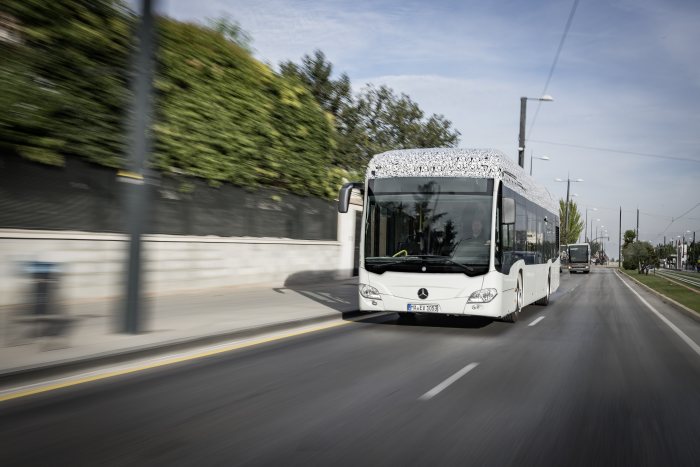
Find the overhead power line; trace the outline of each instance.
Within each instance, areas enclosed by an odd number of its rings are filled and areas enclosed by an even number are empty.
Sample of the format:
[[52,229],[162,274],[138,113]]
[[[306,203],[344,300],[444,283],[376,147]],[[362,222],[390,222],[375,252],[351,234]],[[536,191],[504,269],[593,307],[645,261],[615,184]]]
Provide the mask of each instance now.
[[592,150],[606,152],[610,152],[630,155],[662,159],[683,161],[688,162],[700,163],[700,159],[696,159],[665,155],[648,153],[643,153],[631,151],[608,148],[563,143],[539,140],[530,140],[530,142],[575,148],[580,149]]
[[[576,12],[579,0],[574,0],[574,2],[571,9],[553,61],[545,84],[541,96],[546,95],[551,80],[566,39],[567,37]],[[528,139],[532,131],[541,107],[542,101],[538,101],[538,104],[528,130],[526,139]]]
[[671,221],[661,233],[656,236],[655,240],[659,238],[660,236],[664,235],[671,226],[673,224],[677,221],[681,219],[686,215],[691,212],[699,206],[700,206],[700,203],[698,203],[686,211],[682,214],[673,218],[672,219]]

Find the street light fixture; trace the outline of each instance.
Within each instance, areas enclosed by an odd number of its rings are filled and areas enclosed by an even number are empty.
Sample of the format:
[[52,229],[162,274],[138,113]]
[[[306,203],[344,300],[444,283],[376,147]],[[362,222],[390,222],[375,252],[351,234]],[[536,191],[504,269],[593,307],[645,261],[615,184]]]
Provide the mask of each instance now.
[[567,185],[567,193],[565,209],[565,231],[566,233],[563,239],[568,240],[569,213],[569,209],[570,195],[569,197],[570,190],[570,186],[571,182],[583,182],[584,180],[580,178],[575,179],[571,179],[567,176],[566,180],[559,178],[554,179],[557,182],[562,182],[566,181]]
[[547,161],[551,159],[547,156],[533,156],[531,152],[530,176],[532,176],[533,166],[533,158],[536,159]]
[[544,95],[538,98],[521,97],[520,99],[521,103],[520,108],[520,125],[519,136],[518,159],[518,163],[520,167],[524,168],[524,162],[525,158],[524,154],[525,148],[525,135],[526,113],[526,106],[527,100],[532,100],[544,102],[552,102],[553,100],[552,95]]

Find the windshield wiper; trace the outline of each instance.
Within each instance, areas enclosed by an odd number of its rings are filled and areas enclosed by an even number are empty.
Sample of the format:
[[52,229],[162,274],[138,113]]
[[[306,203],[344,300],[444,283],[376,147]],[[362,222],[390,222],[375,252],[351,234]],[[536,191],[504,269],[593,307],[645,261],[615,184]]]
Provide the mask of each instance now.
[[472,273],[474,273],[477,271],[473,267],[463,264],[445,257],[435,256],[435,258],[440,258],[442,263],[451,265],[456,266],[460,268],[465,271]]
[[448,257],[439,255],[429,255],[411,255],[400,257],[405,259],[398,261],[393,261],[376,263],[372,262],[365,265],[371,268],[382,269],[393,266],[407,264],[425,263],[432,264],[438,264],[455,266],[471,274],[477,273],[477,269],[471,266],[466,265],[453,260]]
[[408,258],[408,260],[403,259],[401,260],[397,260],[385,262],[374,262],[377,260],[372,260],[368,263],[365,259],[365,265],[371,267],[369,268],[374,268],[383,269],[387,267],[405,264],[415,264],[419,262],[415,260],[420,259],[419,257],[413,256],[406,257],[399,257],[402,258]]
[[429,261],[435,263],[439,263],[453,265],[458,267],[466,271],[474,274],[477,270],[472,267],[458,262],[441,255],[412,255],[407,258],[419,258],[425,260],[439,260],[437,261]]

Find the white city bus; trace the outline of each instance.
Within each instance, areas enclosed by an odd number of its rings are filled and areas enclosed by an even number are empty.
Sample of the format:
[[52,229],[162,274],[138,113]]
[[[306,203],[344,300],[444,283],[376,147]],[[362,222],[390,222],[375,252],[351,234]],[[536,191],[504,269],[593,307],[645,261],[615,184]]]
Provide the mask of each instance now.
[[590,245],[587,243],[582,243],[578,244],[567,244],[568,268],[570,272],[577,272],[590,273],[591,253]]
[[393,311],[406,320],[418,313],[483,316],[515,322],[523,306],[537,302],[546,306],[551,294],[558,288],[560,271],[558,206],[547,191],[536,183],[513,161],[498,151],[470,149],[414,149],[387,152],[374,156],[368,165],[365,182],[348,183],[340,189],[338,210],[347,212],[351,192],[354,187],[365,191],[359,274],[359,306],[362,311]]

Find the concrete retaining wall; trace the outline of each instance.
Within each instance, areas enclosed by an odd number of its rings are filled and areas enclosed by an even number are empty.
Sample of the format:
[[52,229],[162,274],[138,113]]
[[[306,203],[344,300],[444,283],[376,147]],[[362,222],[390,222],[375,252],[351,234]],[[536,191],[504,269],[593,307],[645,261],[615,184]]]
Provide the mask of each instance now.
[[[159,235],[144,236],[145,293],[157,294],[214,287],[261,284],[283,286],[285,282],[350,277],[353,266],[352,255],[354,240],[354,212],[338,216],[338,241],[318,241],[271,238],[219,237],[198,237]],[[59,263],[60,270],[60,299],[70,301],[120,296],[123,292],[124,271],[128,245],[126,235],[78,232],[1,229],[0,234],[0,306],[25,302],[30,286],[24,266],[29,261],[46,261]]]

